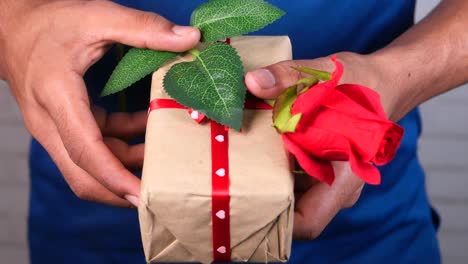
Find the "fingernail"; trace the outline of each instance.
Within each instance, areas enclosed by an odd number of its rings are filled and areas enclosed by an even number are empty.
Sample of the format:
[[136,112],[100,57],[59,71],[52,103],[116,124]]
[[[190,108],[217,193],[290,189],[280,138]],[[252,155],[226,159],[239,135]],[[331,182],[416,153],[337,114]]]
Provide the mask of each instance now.
[[269,89],[273,88],[276,84],[276,80],[274,74],[273,76],[272,72],[266,69],[261,69],[251,72],[251,73],[254,80],[258,85],[261,89]]
[[181,26],[175,25],[172,29],[173,32],[177,35],[181,36],[185,36],[189,35],[195,31],[195,28],[188,26]]
[[139,198],[135,196],[131,195],[126,195],[123,197],[133,205],[136,207],[140,206],[139,205]]

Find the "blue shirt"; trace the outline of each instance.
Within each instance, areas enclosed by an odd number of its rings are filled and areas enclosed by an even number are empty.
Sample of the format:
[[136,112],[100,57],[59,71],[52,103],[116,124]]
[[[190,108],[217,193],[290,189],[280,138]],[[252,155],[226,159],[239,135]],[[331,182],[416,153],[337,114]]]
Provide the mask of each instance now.
[[[439,263],[440,259],[435,230],[425,189],[424,174],[417,157],[417,143],[421,128],[418,110],[413,110],[399,123],[405,128],[406,133],[395,160],[381,169],[383,183],[379,186],[365,186],[359,201],[353,208],[341,211],[330,224],[319,238],[313,241],[294,242],[291,263]],[[31,146],[31,198],[29,218],[29,236],[32,264],[65,263],[70,264],[133,263],[144,263],[136,210],[114,208],[80,200],[76,198],[43,148],[34,139]],[[325,0],[269,0],[286,11],[287,15],[275,24],[255,34],[288,35],[292,38],[295,59],[309,59],[344,51],[369,53],[385,46],[412,25],[415,0],[337,0],[332,2]],[[179,24],[188,24],[191,11],[204,1],[196,0],[121,0],[116,2],[144,10],[157,12]],[[115,64],[115,57],[108,55],[85,75],[90,93],[95,98],[104,85]],[[149,91],[148,80],[140,82],[142,89],[131,89],[127,93],[130,110],[145,109]],[[115,96],[103,99],[96,99],[95,103],[112,108],[117,105]]]

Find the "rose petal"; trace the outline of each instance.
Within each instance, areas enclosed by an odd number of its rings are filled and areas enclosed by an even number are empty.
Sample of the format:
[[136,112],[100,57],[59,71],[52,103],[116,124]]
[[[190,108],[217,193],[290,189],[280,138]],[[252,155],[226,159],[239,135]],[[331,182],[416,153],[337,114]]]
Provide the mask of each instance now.
[[371,161],[375,164],[381,166],[379,165],[384,165],[393,160],[400,145],[404,135],[404,129],[400,126],[396,124],[392,124],[390,128],[386,132],[382,140],[378,150],[375,156]]
[[301,148],[288,138],[288,134],[283,134],[283,141],[285,146],[290,153],[295,156],[298,162],[307,174],[318,179],[319,180],[328,183],[330,186],[334,180],[334,172],[330,162],[328,161],[319,161],[312,158],[304,152]]
[[333,92],[335,88],[338,84],[343,74],[344,69],[342,64],[336,60],[336,56],[332,56],[332,60],[335,64],[336,69],[332,74],[332,78],[326,82],[320,83],[312,87],[306,92],[302,94],[298,97],[293,105],[292,110],[292,115],[295,115],[301,113],[306,116],[311,116],[314,112],[324,100],[326,98]]
[[379,170],[374,166],[370,163],[357,160],[355,156],[356,155],[350,155],[349,160],[351,168],[354,173],[355,174],[369,184],[377,185],[381,183],[381,176]]
[[309,126],[306,130],[288,134],[289,139],[296,143],[298,145],[309,155],[320,159],[331,160],[347,160],[349,148],[348,147],[348,139],[337,133],[333,133],[329,130],[323,129],[319,126]]
[[350,98],[353,102],[360,104],[364,108],[376,114],[381,118],[388,118],[382,106],[381,101],[380,95],[375,91],[369,88],[360,85],[350,84],[343,84],[336,87],[336,89],[342,93]]
[[339,90],[335,90],[328,98],[328,100],[325,100],[322,105],[324,107],[329,108],[346,115],[354,116],[358,116],[362,118],[380,122],[382,121],[389,122],[386,117],[387,116],[382,117],[371,109],[366,108],[361,104],[353,100],[352,95],[351,97],[347,94],[343,93],[343,91]]
[[310,175],[322,181],[332,184],[335,176],[330,161],[349,161],[351,168],[355,174],[369,184],[379,184],[381,179],[379,170],[372,164],[383,165],[393,159],[403,137],[403,128],[388,120],[381,104],[380,97],[375,91],[360,85],[346,84],[337,86],[343,72],[343,66],[333,57],[336,67],[331,80],[312,87],[297,98],[292,108],[292,114],[302,113],[302,118],[297,128],[296,132],[283,134],[283,139],[286,149],[293,154],[303,169]]
[[[344,114],[333,109],[326,109],[326,108],[318,114],[313,122],[309,126],[327,132],[320,137],[330,137],[334,139],[338,136],[345,138],[339,142],[328,143],[324,146],[319,148],[327,147],[333,149],[339,149],[347,151],[348,145],[351,145],[354,152],[359,158],[368,162],[375,156],[378,151],[385,134],[390,124],[362,118],[358,114],[352,115]],[[306,131],[310,130],[309,127]]]

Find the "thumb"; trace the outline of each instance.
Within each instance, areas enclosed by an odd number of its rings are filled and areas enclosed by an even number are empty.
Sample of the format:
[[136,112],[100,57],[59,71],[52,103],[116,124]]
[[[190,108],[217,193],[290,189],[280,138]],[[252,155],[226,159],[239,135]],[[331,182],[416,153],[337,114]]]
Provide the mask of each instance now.
[[333,69],[333,65],[327,58],[318,58],[320,59],[307,60],[286,61],[271,65],[267,67],[255,70],[247,73],[245,79],[245,83],[249,91],[257,97],[267,99],[274,99],[280,95],[285,89],[297,83],[301,78],[310,77],[294,69],[294,67],[306,67],[323,70]]
[[97,30],[103,40],[122,43],[133,47],[180,52],[185,51],[197,45],[200,39],[200,31],[194,27],[176,25],[159,15],[154,13],[141,11],[129,8],[107,1],[94,1],[92,8],[88,11],[95,14],[90,16],[89,25]]

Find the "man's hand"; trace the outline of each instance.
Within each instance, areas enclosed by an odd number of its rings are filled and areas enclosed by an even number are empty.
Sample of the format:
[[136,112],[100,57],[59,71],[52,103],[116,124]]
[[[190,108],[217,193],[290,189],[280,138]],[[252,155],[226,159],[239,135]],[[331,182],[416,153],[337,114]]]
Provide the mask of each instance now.
[[126,8],[108,1],[96,0],[29,1],[19,0],[1,0],[0,9],[0,76],[7,80],[22,112],[27,129],[44,146],[59,168],[73,191],[80,198],[112,205],[128,207],[137,205],[140,189],[140,181],[126,169],[142,167],[143,145],[128,146],[126,140],[144,132],[146,117],[145,113],[108,115],[101,109],[91,108],[85,84],[82,77],[89,67],[100,59],[114,41],[137,47],[173,51],[185,51],[195,46],[199,42],[200,34],[196,28],[176,26],[159,15]]
[[[346,68],[341,83],[354,83],[372,88],[380,94],[383,107],[390,120],[398,121],[414,108],[433,97],[456,87],[468,81],[468,32],[466,28],[468,21],[468,0],[444,0],[429,16],[384,48],[372,54],[364,56],[352,53],[339,53],[338,58]],[[319,235],[339,210],[353,205],[359,196],[364,184],[350,171],[348,163],[333,163],[336,178],[332,187],[309,180],[311,178],[296,179],[296,187],[299,191],[296,209],[294,231],[297,238],[313,239]],[[258,97],[270,99],[275,98],[286,88],[294,84],[304,76],[291,68],[293,66],[301,66],[332,71],[332,64],[327,57],[313,60],[287,61],[246,74],[246,84],[249,90]]]
[[[353,206],[358,200],[365,183],[352,172],[348,162],[333,162],[333,167],[335,174],[335,180],[332,186],[315,180],[307,175],[300,175],[296,176],[295,186],[296,202],[294,218],[294,238],[299,239],[316,239],[340,210]],[[272,99],[277,97],[287,88],[294,84],[299,80],[307,76],[293,69],[293,67],[302,66],[331,72],[335,69],[329,57],[314,60],[286,61],[252,72],[247,73],[245,81],[248,89],[255,95],[261,98]],[[340,53],[337,58],[345,65],[345,72],[341,83],[356,83],[373,88],[385,90],[385,74],[378,71],[378,67],[374,67],[374,62],[371,57],[350,53]]]

